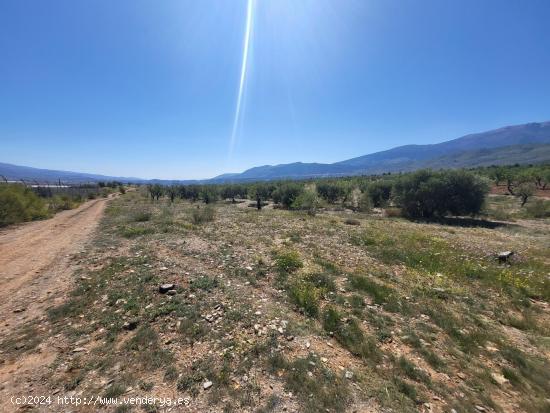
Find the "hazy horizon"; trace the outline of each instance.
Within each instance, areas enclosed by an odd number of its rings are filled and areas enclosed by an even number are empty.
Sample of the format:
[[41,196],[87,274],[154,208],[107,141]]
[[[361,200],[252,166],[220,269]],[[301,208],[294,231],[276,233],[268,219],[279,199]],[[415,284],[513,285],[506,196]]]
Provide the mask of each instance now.
[[378,1],[268,1],[246,0],[231,2],[201,1],[169,1],[157,4],[141,1],[78,3],[60,0],[49,2],[4,1],[0,5],[0,75],[4,81],[0,96],[0,162],[41,168],[130,177],[168,179],[199,179],[243,171],[255,166],[296,162],[335,162],[407,144],[431,144],[505,126],[550,120],[550,25],[550,4],[544,1],[518,3],[494,1],[480,2],[405,1],[397,3]]

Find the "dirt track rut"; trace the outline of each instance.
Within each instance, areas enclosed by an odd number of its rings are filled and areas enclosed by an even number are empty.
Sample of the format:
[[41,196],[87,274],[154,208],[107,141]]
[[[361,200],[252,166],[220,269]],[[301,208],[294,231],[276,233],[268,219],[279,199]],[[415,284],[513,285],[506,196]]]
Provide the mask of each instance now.
[[[107,200],[100,199],[87,202],[76,209],[62,212],[47,220],[28,223],[4,229],[0,233],[0,340],[13,336],[22,327],[35,320],[43,320],[47,309],[63,302],[73,284],[73,273],[76,267],[69,257],[82,250],[99,222]],[[3,360],[0,353],[0,411],[6,408],[16,410],[8,401],[10,395],[20,394],[31,389],[33,381],[40,376],[39,372],[55,359],[55,350],[49,345],[37,354],[31,354],[11,361]]]

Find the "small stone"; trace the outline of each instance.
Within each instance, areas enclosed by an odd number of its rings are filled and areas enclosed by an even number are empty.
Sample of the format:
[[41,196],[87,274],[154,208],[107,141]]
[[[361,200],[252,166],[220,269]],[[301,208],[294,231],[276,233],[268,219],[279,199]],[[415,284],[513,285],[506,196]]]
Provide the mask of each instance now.
[[164,294],[171,290],[173,290],[176,288],[175,284],[163,284],[159,286],[159,293]]
[[482,406],[478,405],[475,406],[476,410],[477,410],[481,412],[485,412],[486,410],[487,409]]
[[138,326],[139,322],[138,320],[129,320],[131,321],[126,321],[123,325],[123,329],[129,331],[133,330]]
[[292,341],[294,340],[294,336],[290,335],[291,336],[287,336],[286,339],[288,341]]
[[465,380],[467,376],[465,376],[467,375],[461,372],[460,372],[458,373],[457,374],[457,375],[460,379]]
[[306,341],[305,345],[308,350],[310,347],[310,342],[308,341]]
[[23,308],[17,308],[13,310],[13,313],[20,313],[25,311],[27,309]]
[[211,388],[213,384],[212,382],[207,380],[203,384],[203,389],[206,390],[210,388],[210,386]]
[[348,379],[352,379],[353,377],[353,373],[351,371],[347,370],[345,373],[345,378]]
[[497,257],[499,262],[502,263],[506,263],[508,260],[514,253],[513,251],[502,251],[504,252],[499,252]]
[[170,296],[173,296],[177,294],[177,291],[175,290],[168,290],[166,294]]
[[73,353],[84,352],[86,351],[86,348],[82,347],[78,347],[74,349],[73,348]]
[[244,268],[247,269],[245,270],[251,271],[254,269],[250,266],[248,266]]

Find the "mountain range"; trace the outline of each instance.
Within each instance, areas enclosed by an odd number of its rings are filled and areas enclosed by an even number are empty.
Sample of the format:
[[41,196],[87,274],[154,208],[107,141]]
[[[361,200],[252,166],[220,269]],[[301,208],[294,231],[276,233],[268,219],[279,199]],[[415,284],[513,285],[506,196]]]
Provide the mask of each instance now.
[[192,180],[146,180],[138,178],[118,177],[41,169],[0,163],[0,175],[10,180],[60,181],[69,183],[114,180],[137,183],[151,182],[170,183],[176,182],[189,183],[212,183],[285,179],[299,179],[325,177],[405,172],[423,168],[453,168],[485,166],[503,164],[530,164],[550,162],[550,122],[533,123],[509,126],[485,132],[472,134],[440,143],[425,145],[407,145],[330,164],[297,162],[287,164],[258,166],[239,173],[225,174],[201,181]]

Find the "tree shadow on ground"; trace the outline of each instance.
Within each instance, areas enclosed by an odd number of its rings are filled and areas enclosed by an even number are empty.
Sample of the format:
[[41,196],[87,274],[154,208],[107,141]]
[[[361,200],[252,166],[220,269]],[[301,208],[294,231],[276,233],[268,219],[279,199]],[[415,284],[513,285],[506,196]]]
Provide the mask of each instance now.
[[467,217],[445,217],[443,218],[421,219],[414,220],[415,222],[424,223],[440,224],[442,225],[460,227],[471,227],[493,229],[501,227],[512,227],[517,225],[508,222],[494,221],[483,219]]

